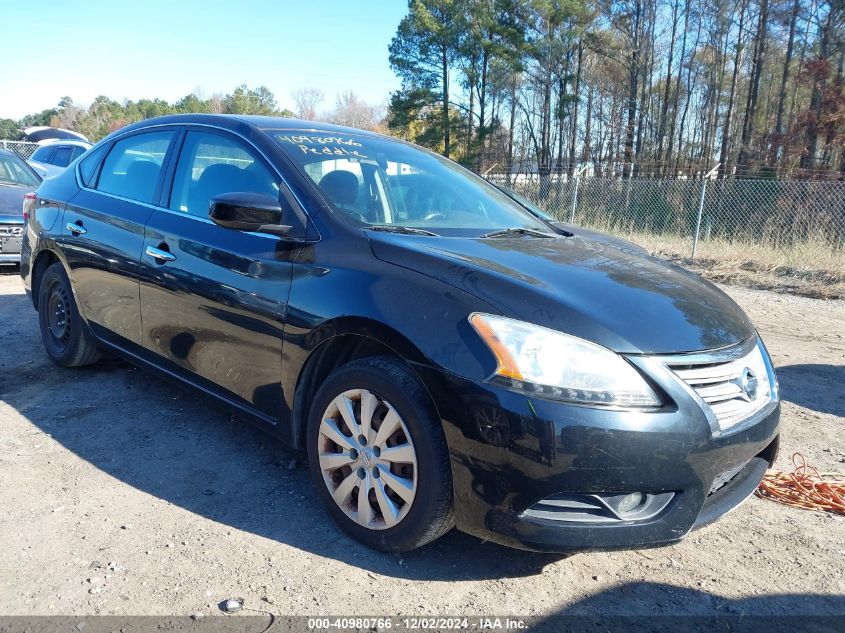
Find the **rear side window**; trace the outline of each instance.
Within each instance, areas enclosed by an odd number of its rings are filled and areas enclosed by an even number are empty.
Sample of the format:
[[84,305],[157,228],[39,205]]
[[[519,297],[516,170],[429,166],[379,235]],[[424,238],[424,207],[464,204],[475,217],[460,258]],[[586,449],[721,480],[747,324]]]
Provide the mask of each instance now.
[[57,147],[56,151],[51,160],[52,164],[62,167],[66,167],[70,163],[71,159],[71,147],[67,146]]
[[96,189],[102,192],[120,196],[146,203],[152,203],[165,155],[174,134],[172,131],[160,131],[134,135],[116,142],[105,159],[97,183]]
[[16,156],[6,155],[0,155],[0,185],[20,185],[37,187],[40,182],[24,162]]
[[50,158],[55,151],[55,147],[43,146],[35,150],[30,159],[37,162],[46,163],[50,163]]
[[92,186],[95,174],[108,145],[106,144],[94,150],[80,162],[79,169],[79,174],[83,185],[87,187]]
[[187,134],[181,153],[175,175],[170,203],[171,209],[199,217],[208,218],[210,199],[219,194],[237,192],[265,193],[279,199],[279,182],[276,176],[241,143],[220,135],[192,131]]

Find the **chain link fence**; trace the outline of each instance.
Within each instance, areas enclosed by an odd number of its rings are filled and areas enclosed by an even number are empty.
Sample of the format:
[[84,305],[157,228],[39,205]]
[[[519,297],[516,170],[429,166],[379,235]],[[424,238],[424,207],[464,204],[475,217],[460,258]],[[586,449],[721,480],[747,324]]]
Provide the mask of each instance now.
[[748,247],[783,250],[817,251],[824,255],[845,258],[845,181],[821,181],[733,179],[729,180],[572,177],[552,175],[544,179],[534,174],[528,175],[487,174],[487,178],[496,184],[508,186],[561,220],[634,239],[646,237],[685,247],[683,255],[694,257],[696,250],[711,243],[718,243],[723,248],[735,248],[738,258]]
[[39,146],[39,144],[34,142],[22,141],[0,140],[0,149],[6,150],[15,154],[24,160],[28,160]]

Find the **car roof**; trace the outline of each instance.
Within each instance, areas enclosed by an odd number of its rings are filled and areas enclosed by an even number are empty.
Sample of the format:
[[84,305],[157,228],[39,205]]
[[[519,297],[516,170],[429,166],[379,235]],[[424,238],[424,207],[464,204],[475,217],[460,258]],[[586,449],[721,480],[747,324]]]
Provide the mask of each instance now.
[[52,139],[48,141],[40,143],[41,147],[50,147],[58,145],[81,146],[79,147],[89,148],[93,145],[88,142],[79,140],[63,139]]
[[293,118],[270,116],[219,114],[180,114],[151,118],[128,126],[118,131],[120,133],[153,125],[178,124],[203,124],[212,125],[226,129],[235,129],[240,125],[246,124],[261,130],[279,130],[309,132],[324,132],[363,135],[375,137],[384,137],[382,135],[369,131],[327,123],[315,121],[307,121]]

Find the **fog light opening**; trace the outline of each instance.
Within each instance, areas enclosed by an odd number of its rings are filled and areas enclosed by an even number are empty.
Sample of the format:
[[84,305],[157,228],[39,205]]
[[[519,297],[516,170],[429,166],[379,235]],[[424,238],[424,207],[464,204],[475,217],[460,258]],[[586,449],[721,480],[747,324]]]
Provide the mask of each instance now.
[[677,493],[673,492],[638,492],[615,493],[560,493],[547,497],[525,510],[522,516],[530,518],[560,522],[593,523],[639,522],[653,519],[666,509]]
[[625,515],[639,508],[645,499],[645,496],[639,492],[635,492],[626,495],[620,498],[617,504],[616,510],[621,515]]

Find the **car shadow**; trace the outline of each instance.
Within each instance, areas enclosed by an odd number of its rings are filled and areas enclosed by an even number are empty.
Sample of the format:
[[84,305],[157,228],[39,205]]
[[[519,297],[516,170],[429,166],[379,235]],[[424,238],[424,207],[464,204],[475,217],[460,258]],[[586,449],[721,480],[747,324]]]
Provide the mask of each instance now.
[[105,359],[90,368],[64,369],[53,366],[42,349],[34,311],[25,295],[6,295],[0,303],[0,323],[17,323],[13,332],[7,324],[3,339],[11,344],[0,354],[0,371],[15,378],[0,385],[0,398],[45,433],[84,460],[130,486],[216,522],[391,577],[419,580],[467,580],[535,575],[562,555],[542,555],[506,548],[453,531],[429,546],[400,556],[380,553],[358,544],[336,527],[315,494],[303,456],[285,449],[282,443],[229,412],[211,397],[184,389],[115,359]]
[[845,381],[845,365],[817,364],[796,364],[776,368],[777,374],[780,384],[780,392],[782,399],[815,411],[845,417],[845,390],[841,389]]
[[[638,632],[667,631],[676,632],[693,631],[702,633],[712,631],[750,632],[765,631],[842,631],[842,623],[845,616],[845,596],[802,593],[778,594],[764,594],[742,599],[730,599],[705,590],[680,587],[668,584],[640,581],[620,584],[582,599],[554,615],[533,621],[529,628],[532,632],[559,631],[578,632],[613,631]],[[714,591],[718,591],[720,584],[714,583]]]

